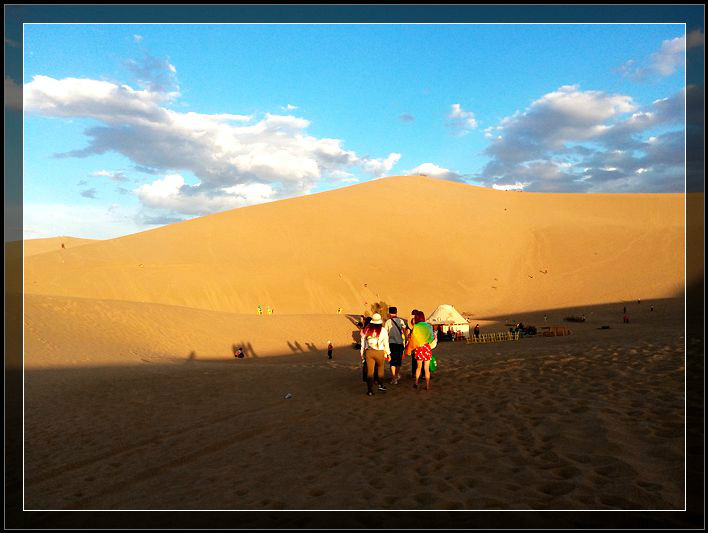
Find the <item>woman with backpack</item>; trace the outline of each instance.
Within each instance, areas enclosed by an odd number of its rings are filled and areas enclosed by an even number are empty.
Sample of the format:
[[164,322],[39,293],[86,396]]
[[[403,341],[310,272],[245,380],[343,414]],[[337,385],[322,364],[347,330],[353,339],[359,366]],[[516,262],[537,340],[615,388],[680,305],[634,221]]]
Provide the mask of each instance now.
[[426,386],[426,390],[430,390],[430,364],[432,356],[432,348],[436,346],[437,340],[434,332],[432,326],[425,321],[425,317],[423,311],[414,310],[413,315],[414,323],[408,344],[405,351],[405,355],[412,355],[414,359],[417,363],[414,388],[418,389],[418,382],[423,369],[425,372]]
[[363,364],[365,361],[367,368],[367,395],[373,396],[374,371],[376,367],[378,379],[378,391],[386,392],[386,388],[383,383],[384,377],[384,360],[390,360],[390,352],[388,332],[383,327],[383,321],[379,313],[375,313],[371,318],[370,322],[362,329],[361,336],[361,345],[360,352]]

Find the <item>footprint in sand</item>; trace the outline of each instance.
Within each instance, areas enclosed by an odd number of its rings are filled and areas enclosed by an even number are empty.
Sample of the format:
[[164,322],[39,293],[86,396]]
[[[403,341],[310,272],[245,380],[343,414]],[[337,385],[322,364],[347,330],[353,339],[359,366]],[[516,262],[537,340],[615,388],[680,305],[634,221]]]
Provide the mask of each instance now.
[[653,492],[657,492],[662,490],[663,486],[659,484],[649,482],[637,481],[636,484],[643,489],[647,491]]
[[619,460],[618,459],[615,463],[595,468],[596,473],[604,477],[614,479],[620,478],[635,477],[638,475],[635,469],[629,464]]
[[558,497],[572,492],[575,488],[574,484],[562,481],[556,482],[550,482],[542,485],[537,489],[542,493],[552,497]]

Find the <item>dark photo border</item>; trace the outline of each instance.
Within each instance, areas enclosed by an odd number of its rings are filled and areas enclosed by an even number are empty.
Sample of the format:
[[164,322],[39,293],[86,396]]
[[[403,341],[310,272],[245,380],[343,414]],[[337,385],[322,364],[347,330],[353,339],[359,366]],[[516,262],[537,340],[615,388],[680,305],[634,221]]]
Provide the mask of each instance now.
[[[704,470],[704,281],[686,288],[687,460],[686,511],[429,511],[407,512],[347,511],[113,511],[22,511],[22,252],[13,254],[9,242],[22,240],[22,111],[6,101],[4,116],[5,138],[4,181],[5,201],[5,427],[5,529],[136,529],[264,529],[351,529],[368,528],[423,529],[534,528],[704,529]],[[307,22],[331,23],[335,22],[568,23],[686,23],[688,32],[704,28],[705,5],[507,5],[485,6],[461,5],[62,5],[5,5],[5,77],[22,87],[22,49],[23,23],[94,23]],[[703,221],[704,165],[704,48],[699,46],[699,51],[688,57],[686,72],[689,94],[686,113],[687,191],[700,199],[687,204],[687,218],[699,217]],[[704,270],[703,222],[698,226],[687,226],[687,261],[700,262],[692,267]]]

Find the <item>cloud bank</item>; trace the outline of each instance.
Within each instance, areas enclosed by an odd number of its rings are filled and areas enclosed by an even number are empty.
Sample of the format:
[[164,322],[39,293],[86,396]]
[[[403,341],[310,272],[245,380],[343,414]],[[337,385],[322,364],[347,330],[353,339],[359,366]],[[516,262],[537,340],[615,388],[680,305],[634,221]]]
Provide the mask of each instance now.
[[[119,153],[130,159],[137,168],[147,169],[163,177],[135,191],[145,208],[162,208],[178,215],[201,215],[233,207],[304,194],[320,179],[332,177],[355,170],[376,177],[387,175],[400,158],[400,154],[392,153],[383,158],[373,158],[345,149],[341,140],[332,138],[317,138],[306,133],[310,121],[290,114],[278,115],[267,113],[257,121],[251,115],[229,114],[206,114],[174,111],[168,106],[179,94],[175,76],[176,69],[166,61],[151,60],[128,65],[139,80],[140,89],[105,81],[75,78],[56,79],[46,76],[36,76],[24,86],[25,111],[48,117],[93,119],[99,124],[84,131],[90,141],[86,147],[60,154],[55,157],[85,157],[112,152]],[[194,185],[186,184],[179,172],[192,173],[200,183]]]
[[535,101],[525,110],[503,119],[498,126],[486,133],[491,143],[484,152],[491,159],[482,172],[483,183],[488,186],[506,187],[522,185],[524,190],[552,192],[653,192],[682,191],[684,183],[684,153],[683,142],[684,90],[680,91],[671,97],[658,100],[643,110],[630,96],[596,91],[583,91],[576,85],[567,85],[547,94]]

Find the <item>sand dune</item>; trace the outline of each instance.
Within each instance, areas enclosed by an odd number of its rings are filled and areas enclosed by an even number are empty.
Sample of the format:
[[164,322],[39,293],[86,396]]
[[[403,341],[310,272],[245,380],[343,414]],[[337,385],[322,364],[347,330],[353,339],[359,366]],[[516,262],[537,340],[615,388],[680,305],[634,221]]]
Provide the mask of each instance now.
[[84,365],[139,364],[146,362],[176,362],[198,359],[233,359],[233,345],[243,346],[248,358],[310,352],[325,348],[329,339],[337,346],[351,346],[356,327],[346,316],[332,315],[307,315],[267,316],[243,315],[166,305],[131,302],[28,295],[25,299],[25,367],[52,367]]
[[647,298],[672,297],[684,291],[684,195],[676,194],[589,195],[585,194],[539,194],[498,191],[424,177],[393,177],[317,194],[224,212],[136,234],[28,257],[25,266],[26,293],[174,305],[229,313],[254,314],[258,305],[271,307],[279,314],[332,314],[341,306],[346,313],[360,313],[366,304],[381,299],[407,309],[418,307],[431,310],[441,303],[451,303],[459,309],[481,315],[510,310],[527,310]]
[[36,239],[29,239],[24,241],[24,256],[28,257],[52,251],[59,251],[63,249],[71,249],[83,245],[98,242],[93,239],[85,239],[65,236],[59,237]]
[[[28,245],[25,261],[24,500],[27,509],[682,509],[684,504],[684,307],[680,295],[684,289],[684,195],[561,195],[502,192],[420,177],[396,177],[324,193],[225,212],[129,236],[56,248],[58,240]],[[428,312],[448,302],[490,331],[503,330],[507,322],[560,324],[567,314],[587,314],[570,336],[481,345],[442,342],[435,351],[441,363],[430,392],[412,389],[408,360],[400,383],[371,398],[365,395],[358,354],[351,346],[356,330],[346,314],[358,314],[375,299]],[[248,358],[234,360],[232,345],[245,345]],[[333,362],[322,352],[328,339],[336,345]],[[256,316],[257,305],[275,310],[273,315]],[[622,308],[626,303],[631,323],[622,324]],[[703,274],[689,271],[689,281]]]

